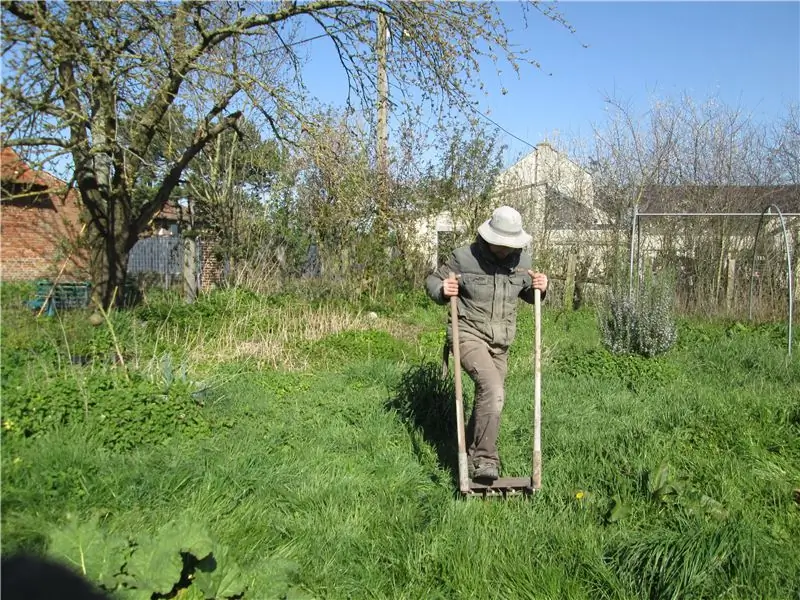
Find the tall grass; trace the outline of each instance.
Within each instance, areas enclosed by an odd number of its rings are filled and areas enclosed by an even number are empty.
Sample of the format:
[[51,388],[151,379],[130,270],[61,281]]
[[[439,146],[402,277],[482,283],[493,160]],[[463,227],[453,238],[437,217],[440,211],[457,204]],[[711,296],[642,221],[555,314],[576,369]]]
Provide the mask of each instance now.
[[[298,597],[335,598],[770,598],[795,598],[800,587],[800,512],[792,494],[800,485],[800,366],[786,361],[779,330],[724,323],[681,323],[678,346],[660,358],[616,357],[602,349],[595,318],[588,312],[558,315],[545,309],[543,384],[543,491],[530,499],[467,501],[458,498],[453,481],[452,381],[438,379],[444,310],[411,298],[369,318],[364,308],[332,303],[321,305],[293,297],[264,298],[227,291],[188,307],[157,298],[136,312],[112,314],[129,369],[164,370],[159,357],[171,352],[177,365],[185,360],[189,379],[211,378],[216,384],[203,409],[216,428],[121,452],[108,447],[94,429],[78,421],[29,439],[4,433],[2,449],[3,553],[22,548],[46,551],[48,533],[71,511],[84,516],[100,510],[108,533],[152,532],[173,517],[187,516],[230,547],[251,585],[246,598],[272,598],[264,564],[275,558],[286,562],[287,589]],[[13,398],[14,384],[46,367],[51,377],[64,377],[78,369],[117,369],[114,363],[77,366],[65,361],[67,341],[72,354],[104,355],[102,328],[81,327],[81,315],[64,315],[61,324],[11,312],[3,317],[18,323],[14,331],[3,330],[3,356],[17,357],[3,364],[3,404]],[[532,393],[532,311],[524,309],[510,357],[506,409],[499,440],[504,472],[512,476],[530,473]],[[52,342],[57,349],[45,357],[21,350]],[[262,355],[246,343],[264,343]],[[473,388],[467,379],[464,391],[469,402]]]

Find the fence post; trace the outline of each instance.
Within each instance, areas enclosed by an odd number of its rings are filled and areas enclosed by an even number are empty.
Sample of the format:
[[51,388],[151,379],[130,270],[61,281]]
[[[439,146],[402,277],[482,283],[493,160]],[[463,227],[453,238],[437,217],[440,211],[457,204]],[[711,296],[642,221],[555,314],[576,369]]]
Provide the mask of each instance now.
[[197,298],[197,246],[194,239],[186,238],[183,241],[184,245],[183,252],[183,284],[185,300],[187,303],[191,303]]
[[565,310],[573,310],[573,299],[575,287],[576,267],[577,255],[575,251],[571,251],[568,258],[567,270],[566,274],[563,301],[563,306]]
[[736,259],[730,257],[730,254],[728,257],[728,266],[726,292],[726,309],[729,313],[732,308],[734,293],[735,282],[736,264]]
[[631,299],[633,294],[633,280],[634,258],[634,253],[635,243],[637,242],[638,224],[638,207],[634,205],[632,213],[630,243],[629,266],[629,289],[628,298]]

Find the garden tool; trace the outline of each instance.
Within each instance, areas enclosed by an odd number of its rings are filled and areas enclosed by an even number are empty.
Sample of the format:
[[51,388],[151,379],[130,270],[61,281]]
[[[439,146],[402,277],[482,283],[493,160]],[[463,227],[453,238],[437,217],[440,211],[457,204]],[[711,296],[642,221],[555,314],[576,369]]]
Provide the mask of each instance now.
[[464,410],[459,341],[458,312],[458,298],[454,295],[450,299],[453,345],[458,454],[458,474],[459,490],[463,496],[503,496],[523,494],[528,496],[541,489],[541,472],[542,468],[541,451],[541,291],[535,288],[534,295],[535,345],[534,358],[534,398],[532,472],[530,477],[502,477],[491,482],[471,481],[469,477],[464,416]]

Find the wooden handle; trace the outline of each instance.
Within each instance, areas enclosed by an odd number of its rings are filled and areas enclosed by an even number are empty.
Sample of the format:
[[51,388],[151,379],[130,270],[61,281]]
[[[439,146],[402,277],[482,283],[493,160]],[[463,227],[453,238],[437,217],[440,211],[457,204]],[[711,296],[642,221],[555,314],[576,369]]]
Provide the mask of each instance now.
[[535,336],[534,367],[535,386],[534,393],[534,428],[533,447],[532,470],[532,485],[533,489],[537,490],[541,488],[541,474],[542,470],[541,453],[541,292],[538,288],[534,290]]
[[[458,447],[458,475],[460,491],[465,494],[470,491],[470,484],[467,461],[464,416],[463,396],[459,338],[458,315],[458,296],[451,296],[450,301],[454,367],[454,375]],[[448,278],[454,278],[456,274],[450,273]]]

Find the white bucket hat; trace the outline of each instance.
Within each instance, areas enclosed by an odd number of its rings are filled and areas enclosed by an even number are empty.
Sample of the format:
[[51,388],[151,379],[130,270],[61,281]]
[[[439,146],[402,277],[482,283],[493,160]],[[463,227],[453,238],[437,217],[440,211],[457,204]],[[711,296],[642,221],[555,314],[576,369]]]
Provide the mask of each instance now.
[[478,233],[487,243],[495,245],[513,248],[522,248],[528,245],[533,237],[522,229],[522,219],[520,213],[512,207],[502,206],[494,210],[491,218],[478,227]]

